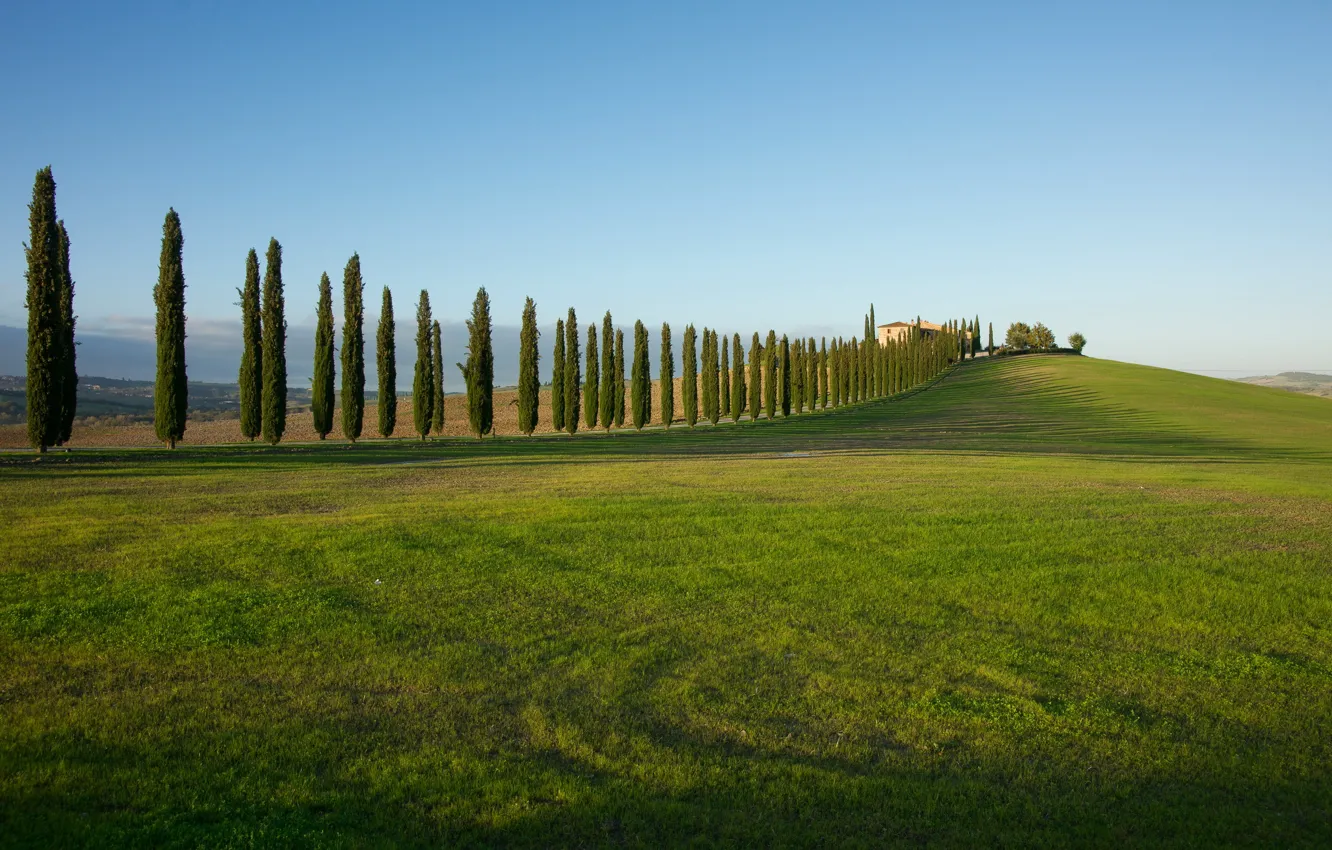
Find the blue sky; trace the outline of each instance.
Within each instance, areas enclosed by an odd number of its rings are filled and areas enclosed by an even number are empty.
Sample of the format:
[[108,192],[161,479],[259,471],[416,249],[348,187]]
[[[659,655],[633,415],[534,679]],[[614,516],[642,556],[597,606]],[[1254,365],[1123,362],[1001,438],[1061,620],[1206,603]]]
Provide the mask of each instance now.
[[191,335],[233,334],[246,251],[276,236],[284,245],[289,322],[310,325],[321,270],[338,282],[348,255],[361,252],[372,314],[387,284],[405,320],[420,288],[429,289],[438,316],[460,321],[479,285],[490,290],[497,323],[517,324],[524,295],[535,297],[545,323],[574,305],[587,321],[610,309],[621,323],[710,325],[741,332],[858,333],[870,301],[880,321],[980,315],[984,322],[1043,321],[1061,337],[1080,329],[1097,356],[1231,375],[1332,367],[1332,3],[583,3],[267,4],[177,2],[158,4],[7,4],[0,13],[0,324],[23,325],[23,245],[33,172],[50,162],[59,184],[58,209],[70,228],[81,326],[86,332],[144,334],[150,318],[162,219],[170,205],[182,214]]

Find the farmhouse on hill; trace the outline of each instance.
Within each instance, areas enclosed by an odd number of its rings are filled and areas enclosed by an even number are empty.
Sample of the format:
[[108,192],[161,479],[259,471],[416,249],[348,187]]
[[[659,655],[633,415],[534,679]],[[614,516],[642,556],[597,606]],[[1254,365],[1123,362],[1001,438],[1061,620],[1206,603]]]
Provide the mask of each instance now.
[[[916,322],[906,322],[898,321],[887,324],[877,325],[876,333],[879,344],[884,345],[891,341],[900,342],[907,338],[911,328],[915,326]],[[933,337],[943,330],[943,326],[922,320],[919,324],[921,338],[929,338]]]

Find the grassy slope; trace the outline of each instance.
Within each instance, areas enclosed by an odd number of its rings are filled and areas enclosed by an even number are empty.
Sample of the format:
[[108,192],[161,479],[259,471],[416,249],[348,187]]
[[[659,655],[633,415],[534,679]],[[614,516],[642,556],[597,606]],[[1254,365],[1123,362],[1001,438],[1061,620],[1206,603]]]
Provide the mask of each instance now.
[[769,424],[652,434],[434,444],[80,455],[0,466],[0,825],[18,842],[181,843],[676,843],[701,835],[719,844],[1104,842],[1325,844],[1332,840],[1332,629],[1332,406],[1322,399],[1092,359],[1043,357],[969,365],[913,398]]

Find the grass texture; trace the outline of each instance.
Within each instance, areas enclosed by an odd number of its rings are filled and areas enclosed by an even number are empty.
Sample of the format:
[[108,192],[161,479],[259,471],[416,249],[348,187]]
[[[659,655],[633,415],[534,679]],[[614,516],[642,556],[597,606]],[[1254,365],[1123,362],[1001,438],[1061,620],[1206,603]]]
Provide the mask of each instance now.
[[1332,845],[1332,402],[1279,391],[1083,357],[1030,357],[964,364],[922,393],[783,421],[650,432],[410,443],[84,452],[0,457],[0,844],[136,846],[467,846],[1304,845]]

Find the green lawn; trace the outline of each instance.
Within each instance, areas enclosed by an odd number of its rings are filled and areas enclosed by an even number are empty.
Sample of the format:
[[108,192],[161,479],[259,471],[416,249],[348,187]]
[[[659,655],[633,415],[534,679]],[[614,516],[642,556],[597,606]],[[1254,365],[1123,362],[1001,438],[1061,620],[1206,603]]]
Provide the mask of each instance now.
[[1086,357],[1030,357],[968,364],[912,397],[777,422],[652,433],[450,442],[98,452],[0,457],[0,844],[31,845],[724,845],[1046,844],[1330,846],[1332,838],[1332,401]]

